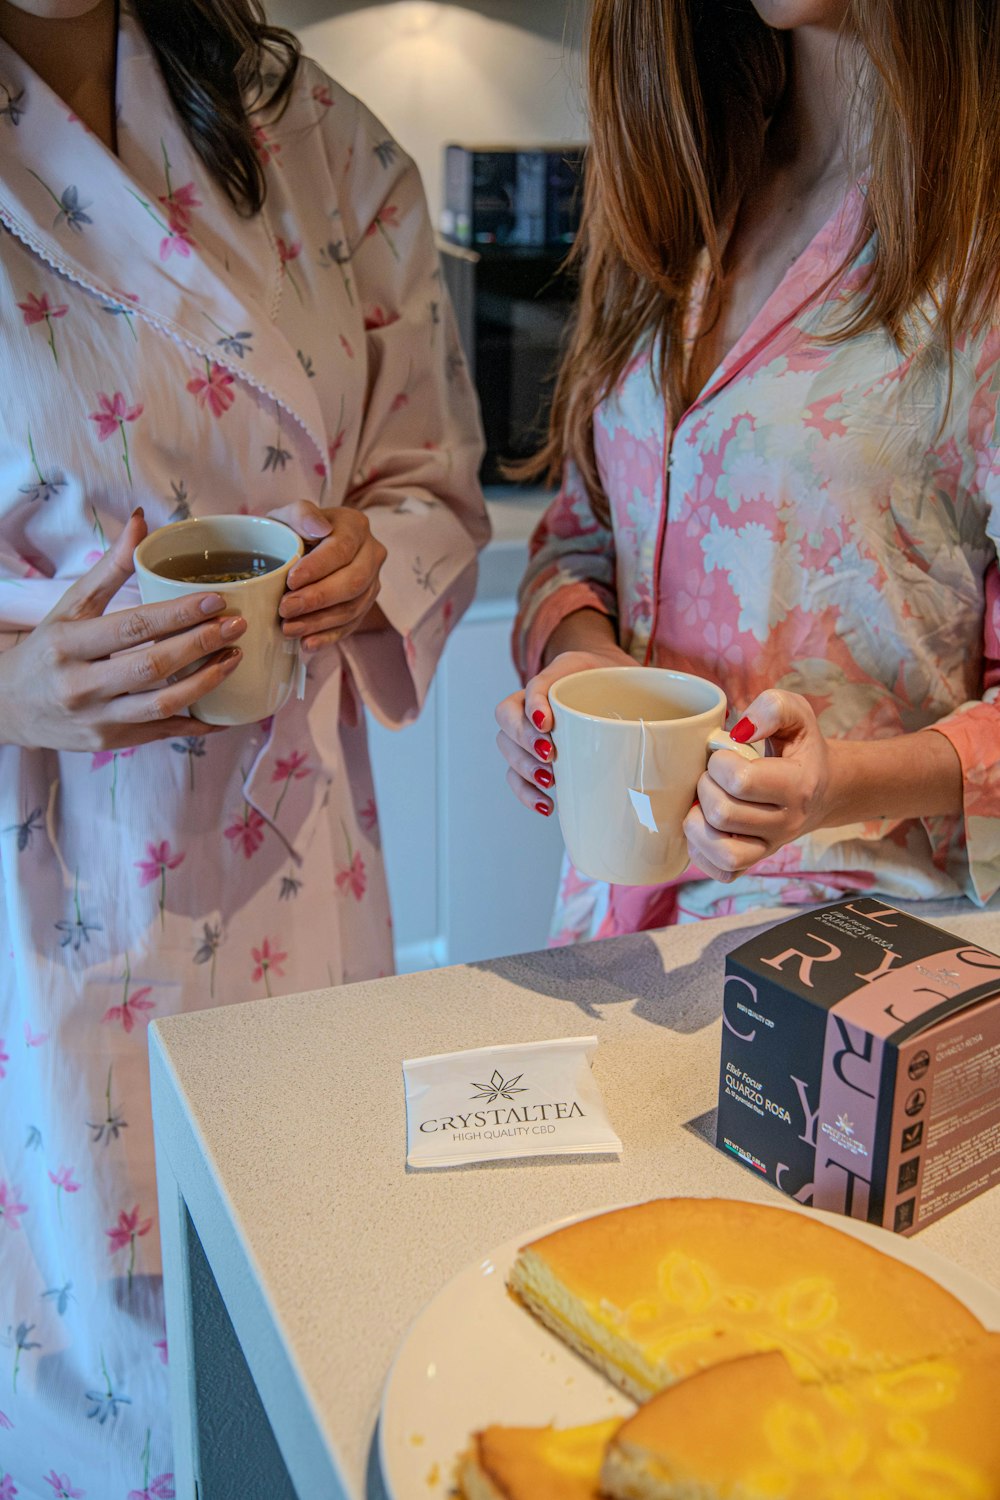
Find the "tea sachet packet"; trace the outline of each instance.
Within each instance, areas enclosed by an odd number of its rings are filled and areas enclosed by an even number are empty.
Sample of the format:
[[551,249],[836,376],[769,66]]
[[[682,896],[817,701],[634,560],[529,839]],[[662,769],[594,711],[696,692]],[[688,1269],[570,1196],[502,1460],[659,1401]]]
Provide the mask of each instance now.
[[408,1060],[403,1063],[407,1121],[407,1163],[414,1167],[451,1166],[469,1162],[542,1155],[619,1153],[623,1145],[608,1120],[591,1064],[597,1045],[596,1035],[477,1049]]

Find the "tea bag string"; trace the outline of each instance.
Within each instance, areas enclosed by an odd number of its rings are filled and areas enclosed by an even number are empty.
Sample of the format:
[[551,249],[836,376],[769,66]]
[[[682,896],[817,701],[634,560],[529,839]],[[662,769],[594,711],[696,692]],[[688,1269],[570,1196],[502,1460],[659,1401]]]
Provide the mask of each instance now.
[[640,731],[641,735],[640,752],[639,783],[639,792],[645,793],[644,777],[645,773],[646,737],[646,728],[644,719],[640,718]]
[[[645,794],[645,759],[647,738],[645,720],[640,716],[639,720],[640,730],[640,761],[638,771],[638,785],[637,789],[640,793]],[[623,723],[622,716],[614,710],[610,716]]]
[[645,720],[640,717],[640,746],[638,772],[638,787],[629,787],[628,796],[635,815],[642,827],[654,834],[659,832],[657,821],[650,797],[645,788],[645,765],[647,736]]

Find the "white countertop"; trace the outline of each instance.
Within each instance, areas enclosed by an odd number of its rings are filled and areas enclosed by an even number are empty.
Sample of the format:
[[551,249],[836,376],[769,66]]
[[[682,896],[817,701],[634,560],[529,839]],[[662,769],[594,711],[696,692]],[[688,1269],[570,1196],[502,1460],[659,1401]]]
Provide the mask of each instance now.
[[[272,1351],[260,1354],[300,1388],[320,1445],[333,1454],[350,1496],[361,1498],[383,1383],[394,1352],[417,1311],[455,1272],[509,1237],[568,1214],[663,1194],[710,1193],[775,1202],[774,1190],[716,1151],[692,1123],[715,1109],[724,957],[749,927],[762,924],[760,913],[638,936],[164,1019],[149,1028],[159,1149],[166,1149],[205,1249],[237,1263],[226,1298],[240,1339],[242,1317],[257,1298],[277,1330]],[[407,1170],[401,1061],[403,1057],[592,1032],[600,1037],[595,1069],[609,1115],[625,1145],[621,1159],[539,1159],[439,1171]],[[973,1271],[1000,1283],[996,1246],[1000,1225],[1000,1192],[993,1190],[923,1231],[921,1241]],[[1000,946],[1000,916],[967,911],[947,916],[947,927],[994,949]],[[243,1343],[255,1380],[254,1352]]]

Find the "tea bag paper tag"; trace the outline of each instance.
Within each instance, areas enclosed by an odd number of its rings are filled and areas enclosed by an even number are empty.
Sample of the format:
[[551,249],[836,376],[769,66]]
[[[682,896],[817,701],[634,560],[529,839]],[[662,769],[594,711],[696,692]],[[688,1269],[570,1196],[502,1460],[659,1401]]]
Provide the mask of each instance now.
[[623,1148],[607,1117],[591,1065],[598,1038],[589,1036],[486,1048],[403,1061],[407,1131],[407,1164],[413,1168],[444,1167],[499,1159],[551,1155],[617,1154]]
[[644,828],[655,833],[659,831],[649,795],[644,789],[646,741],[646,729],[644,721],[640,719],[641,746],[638,776],[638,788],[629,788],[628,795],[637,819]]
[[652,832],[658,832],[658,827],[653,812],[649,794],[630,787],[628,794],[637,818],[642,826]]

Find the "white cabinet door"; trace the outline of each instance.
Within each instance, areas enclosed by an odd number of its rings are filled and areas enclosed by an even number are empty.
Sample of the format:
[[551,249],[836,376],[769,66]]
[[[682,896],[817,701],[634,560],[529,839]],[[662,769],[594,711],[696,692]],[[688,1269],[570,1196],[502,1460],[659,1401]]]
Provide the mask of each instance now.
[[437,967],[447,962],[439,897],[440,842],[437,762],[439,678],[433,683],[419,721],[398,732],[389,731],[369,718],[369,738],[393,919],[397,970],[401,972]]
[[527,555],[523,541],[504,538],[502,532],[485,557],[478,596],[449,643],[422,717],[416,724],[394,734],[371,722],[370,738],[395,926],[397,965],[401,972],[543,948],[547,940],[563,847],[556,817],[547,819],[519,805],[505,783],[505,766],[495,746],[494,706],[518,685],[509,652],[514,592]]
[[498,701],[518,686],[509,651],[511,614],[490,616],[476,613],[456,632],[439,686],[441,735],[440,748],[443,872],[442,901],[449,962],[464,962],[541,948],[547,941],[563,847],[556,817],[545,818],[517,802],[505,781],[506,766],[496,747],[493,711]]

